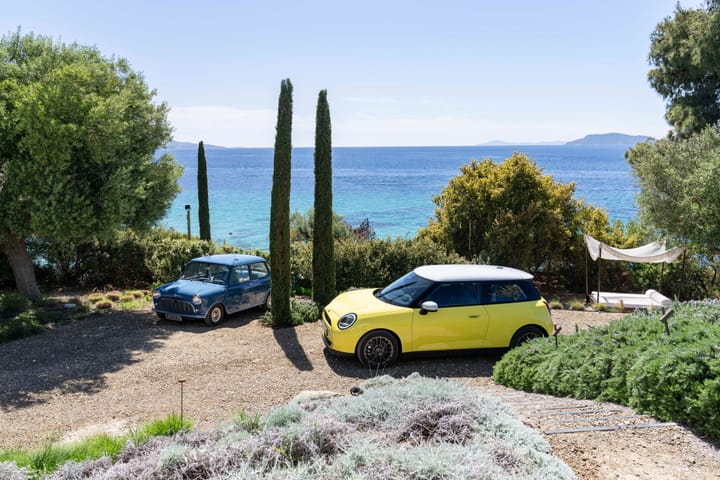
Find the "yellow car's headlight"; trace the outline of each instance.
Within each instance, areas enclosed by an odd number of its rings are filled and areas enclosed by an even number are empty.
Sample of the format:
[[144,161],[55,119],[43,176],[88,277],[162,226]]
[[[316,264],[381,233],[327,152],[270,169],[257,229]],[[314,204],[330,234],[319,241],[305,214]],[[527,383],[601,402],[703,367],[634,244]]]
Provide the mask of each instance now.
[[342,316],[338,321],[337,325],[340,330],[344,330],[350,327],[355,323],[357,319],[357,315],[353,313],[349,313]]

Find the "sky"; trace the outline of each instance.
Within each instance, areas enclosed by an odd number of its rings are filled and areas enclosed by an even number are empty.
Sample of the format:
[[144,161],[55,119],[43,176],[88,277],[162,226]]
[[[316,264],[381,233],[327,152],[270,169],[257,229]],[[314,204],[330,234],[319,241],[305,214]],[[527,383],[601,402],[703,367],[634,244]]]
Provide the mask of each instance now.
[[[333,146],[450,146],[502,141],[516,144],[577,139],[589,134],[616,132],[661,138],[670,128],[664,118],[665,102],[648,84],[650,36],[658,23],[673,14],[677,0],[434,0],[368,0],[348,2],[340,0],[246,0],[226,1],[144,0],[92,1],[60,0],[1,1],[0,33],[31,32],[65,43],[93,44],[104,56],[125,58],[156,92],[155,102],[167,102],[174,140],[232,147],[273,147],[280,82],[288,77],[293,85],[293,146],[312,146],[318,91],[327,89],[331,115]],[[684,7],[702,7],[700,0],[679,2]]]

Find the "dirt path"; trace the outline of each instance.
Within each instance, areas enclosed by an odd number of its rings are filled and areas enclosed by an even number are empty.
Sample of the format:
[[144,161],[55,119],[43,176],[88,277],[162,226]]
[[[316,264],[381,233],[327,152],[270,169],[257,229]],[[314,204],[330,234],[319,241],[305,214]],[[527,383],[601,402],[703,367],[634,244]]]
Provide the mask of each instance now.
[[[519,392],[494,385],[490,377],[496,357],[483,356],[403,360],[387,372],[369,372],[354,360],[326,356],[320,339],[321,325],[312,323],[294,329],[270,330],[257,324],[257,311],[231,317],[221,328],[211,329],[200,323],[159,323],[150,311],[101,314],[59,327],[45,333],[0,346],[0,448],[41,445],[46,440],[66,440],[101,431],[120,432],[144,422],[180,410],[180,379],[184,379],[184,415],[193,419],[199,428],[211,428],[230,419],[238,411],[256,412],[284,404],[302,390],[331,390],[345,393],[360,380],[382,373],[405,377],[414,371],[430,377],[448,377],[501,397],[528,424],[545,432],[557,455],[569,464],[581,479],[687,479],[720,480],[720,453],[676,424],[642,429],[556,433],[547,432],[577,425],[593,425],[594,419],[582,416],[557,424],[550,409],[557,399]],[[616,315],[560,311],[553,314],[566,333],[611,321]],[[566,411],[602,408],[591,403],[561,399]],[[658,423],[652,418],[642,417],[631,422]]]

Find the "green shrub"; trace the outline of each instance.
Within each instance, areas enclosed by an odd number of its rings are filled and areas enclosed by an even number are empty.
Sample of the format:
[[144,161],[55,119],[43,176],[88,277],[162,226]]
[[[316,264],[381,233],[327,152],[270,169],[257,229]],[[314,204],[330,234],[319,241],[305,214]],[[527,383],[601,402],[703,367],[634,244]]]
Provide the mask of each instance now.
[[[336,272],[336,291],[344,291],[354,287],[377,287],[386,285],[418,266],[430,264],[465,263],[464,259],[455,254],[448,254],[443,247],[429,240],[416,238],[411,240],[397,238],[396,240],[386,239],[359,240],[349,239],[336,241],[335,248]],[[312,247],[311,243],[295,242],[291,245],[292,278],[294,291],[312,288]]]
[[563,309],[563,305],[560,301],[555,299],[556,300],[551,300],[549,303],[550,308],[554,310],[561,310]]
[[62,321],[64,319],[64,315],[63,311],[53,310],[48,311],[40,310],[35,312],[35,316],[37,320],[41,325],[45,325]]
[[586,308],[585,307],[584,303],[578,300],[573,300],[570,304],[570,309],[574,311],[582,311]]
[[16,317],[3,320],[0,320],[0,343],[14,340],[26,337],[42,331],[43,327],[32,312],[24,312]]
[[661,312],[639,312],[605,326],[561,337],[557,349],[553,342],[542,339],[514,349],[504,355],[494,368],[493,378],[497,383],[525,390],[579,398],[591,398],[621,403],[664,420],[684,423],[700,433],[716,439],[720,439],[720,357],[718,347],[720,343],[720,301],[705,301],[673,305],[675,313],[669,320],[670,336],[666,335],[664,327],[660,321]]
[[0,297],[0,311],[9,314],[15,314],[23,312],[29,308],[31,304],[31,300],[19,293],[13,292],[5,292]]
[[292,325],[301,325],[305,323],[311,323],[317,321],[320,317],[320,308],[315,302],[309,299],[293,298],[291,301],[291,305]]
[[[290,303],[291,311],[291,317],[290,326],[296,326],[317,321],[320,317],[320,308],[315,302],[310,299],[296,298],[292,298]],[[260,324],[267,327],[274,327],[275,325],[271,312],[267,310],[259,319]]]

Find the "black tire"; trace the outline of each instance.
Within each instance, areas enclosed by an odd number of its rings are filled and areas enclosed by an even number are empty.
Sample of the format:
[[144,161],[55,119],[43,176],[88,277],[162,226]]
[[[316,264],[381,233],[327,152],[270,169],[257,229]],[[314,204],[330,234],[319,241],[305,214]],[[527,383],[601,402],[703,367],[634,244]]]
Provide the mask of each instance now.
[[357,356],[361,363],[366,366],[375,369],[384,368],[395,362],[399,354],[399,345],[398,341],[394,335],[387,331],[377,330],[368,333],[362,337],[357,346]]
[[224,310],[222,305],[214,305],[208,312],[204,320],[204,323],[209,326],[215,326],[219,325],[223,321],[225,314]]
[[540,328],[532,326],[525,326],[518,330],[514,335],[510,343],[510,347],[513,348],[536,338],[546,337],[546,334]]
[[165,314],[157,312],[156,313],[157,317],[161,320],[165,320],[166,319]]

